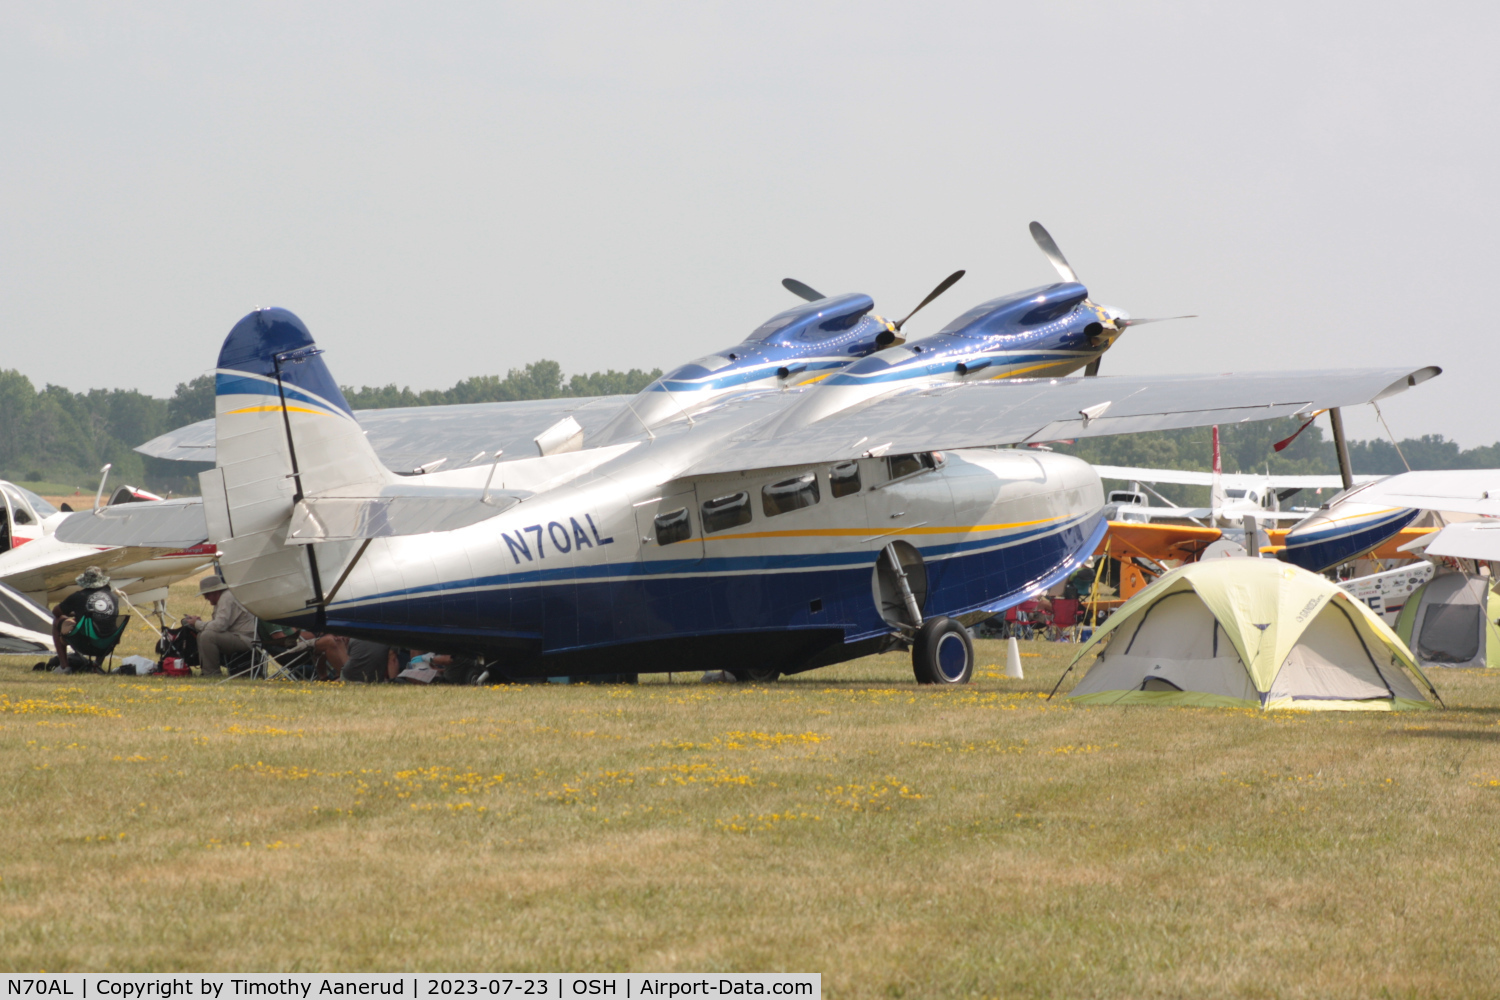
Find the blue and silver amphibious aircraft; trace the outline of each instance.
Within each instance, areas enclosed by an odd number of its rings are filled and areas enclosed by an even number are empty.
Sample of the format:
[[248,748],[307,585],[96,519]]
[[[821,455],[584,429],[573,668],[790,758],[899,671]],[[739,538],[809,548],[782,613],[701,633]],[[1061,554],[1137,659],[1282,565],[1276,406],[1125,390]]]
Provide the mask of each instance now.
[[[620,401],[591,416],[592,430],[568,414],[526,404],[489,404],[483,416],[493,440],[534,440],[534,453],[414,476],[395,473],[349,408],[306,326],[284,309],[261,309],[239,321],[222,344],[217,363],[216,467],[202,475],[202,502],[70,519],[69,536],[84,541],[182,531],[180,520],[199,517],[234,594],[259,617],[422,648],[481,654],[510,676],[612,674],[717,667],[758,679],[805,670],[899,645],[910,645],[917,680],[945,685],[969,680],[974,660],[966,625],[997,613],[1061,579],[1092,553],[1106,527],[1099,477],[1074,457],[1003,445],[1275,417],[1368,401],[1423,382],[1438,370],[1401,368],[1244,375],[920,380],[821,415],[786,416],[829,388],[824,383],[726,395],[691,414],[622,432]],[[401,462],[454,453],[443,415],[406,411]]]

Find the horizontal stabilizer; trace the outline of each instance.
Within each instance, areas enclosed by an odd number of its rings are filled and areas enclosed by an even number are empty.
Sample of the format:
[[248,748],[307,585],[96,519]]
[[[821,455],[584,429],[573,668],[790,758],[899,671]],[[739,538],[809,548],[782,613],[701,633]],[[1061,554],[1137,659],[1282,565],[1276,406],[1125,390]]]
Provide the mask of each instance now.
[[59,541],[77,544],[182,549],[202,543],[209,537],[201,498],[193,497],[159,501],[148,501],[104,507],[96,511],[74,513],[63,519],[55,532]]
[[[564,418],[572,416],[587,434],[603,427],[623,409],[630,396],[606,396],[358,410],[354,414],[380,460],[392,470],[404,473],[446,456],[448,470],[482,457],[491,459],[497,447],[510,459],[538,453],[535,438]],[[170,431],[137,447],[136,451],[147,456],[171,460],[216,462],[215,421],[210,419]]]
[[490,491],[486,503],[482,489],[454,495],[395,495],[375,497],[311,497],[303,499],[294,507],[287,538],[287,544],[311,544],[320,542],[414,535],[455,530],[489,519],[519,502],[526,493]]

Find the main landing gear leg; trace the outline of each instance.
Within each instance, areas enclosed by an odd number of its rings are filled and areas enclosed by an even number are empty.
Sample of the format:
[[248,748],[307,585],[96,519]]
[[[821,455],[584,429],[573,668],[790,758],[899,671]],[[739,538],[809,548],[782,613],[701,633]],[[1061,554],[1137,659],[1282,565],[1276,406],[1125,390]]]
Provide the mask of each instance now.
[[893,571],[896,584],[911,619],[916,626],[912,647],[913,673],[918,684],[956,685],[970,682],[973,671],[973,646],[968,631],[958,622],[943,616],[935,616],[924,621],[919,607],[893,544],[885,546],[885,554]]

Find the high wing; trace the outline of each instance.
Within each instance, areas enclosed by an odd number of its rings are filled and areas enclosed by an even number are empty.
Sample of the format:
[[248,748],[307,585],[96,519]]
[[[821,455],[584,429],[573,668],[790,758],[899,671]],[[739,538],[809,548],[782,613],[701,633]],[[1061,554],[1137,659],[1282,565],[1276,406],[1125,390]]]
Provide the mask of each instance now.
[[7,559],[1,583],[24,593],[39,593],[61,589],[72,585],[75,577],[88,566],[98,566],[107,571],[119,566],[129,565],[161,554],[162,547],[125,546],[99,549],[64,550],[63,556],[39,539],[12,553],[14,558]]
[[[447,469],[461,466],[482,451],[493,457],[494,448],[500,447],[508,458],[536,455],[535,437],[564,418],[572,415],[588,434],[603,427],[616,416],[632,397],[619,395],[609,396],[361,410],[354,413],[381,461],[392,470],[405,472],[445,457]],[[164,434],[137,447],[135,451],[156,458],[214,463],[216,459],[214,419],[207,419]]]
[[779,427],[775,421],[754,428],[689,471],[697,475],[847,460],[865,455],[970,448],[1272,419],[1379,400],[1437,375],[1442,369],[1427,367],[1246,374],[1068,378],[1052,380],[998,380],[968,383],[944,383],[884,396],[801,427]]
[[[1307,475],[1224,473],[1220,477],[1224,487],[1250,489],[1265,486],[1277,489],[1344,489],[1339,475]],[[1214,473],[1186,470],[1152,469],[1096,465],[1095,469],[1102,478],[1138,482],[1212,486]],[[1382,477],[1371,475],[1353,476],[1355,484],[1370,482]]]
[[1492,561],[1500,561],[1500,523],[1489,521],[1471,521],[1446,526],[1432,536],[1423,550],[1426,555],[1452,557]]
[[1465,470],[1440,470],[1409,472],[1389,477],[1364,490],[1358,498],[1362,503],[1455,512],[1500,517],[1500,470],[1469,469]]

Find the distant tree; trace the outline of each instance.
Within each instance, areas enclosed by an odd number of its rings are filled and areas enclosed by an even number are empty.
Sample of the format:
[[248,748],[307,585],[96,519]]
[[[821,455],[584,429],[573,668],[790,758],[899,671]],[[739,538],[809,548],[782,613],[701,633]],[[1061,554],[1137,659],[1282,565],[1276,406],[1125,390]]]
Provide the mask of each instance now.
[[561,367],[557,362],[543,359],[519,369],[510,369],[503,378],[497,375],[473,376],[446,390],[425,390],[418,392],[392,384],[382,387],[341,387],[346,399],[353,409],[373,409],[397,407],[464,404],[636,393],[662,374],[659,368],[648,373],[637,368],[624,373],[613,370],[573,375],[565,384]]
[[167,415],[170,428],[175,429],[215,416],[215,377],[211,374],[203,374],[185,383],[178,383],[173,396],[167,402]]

